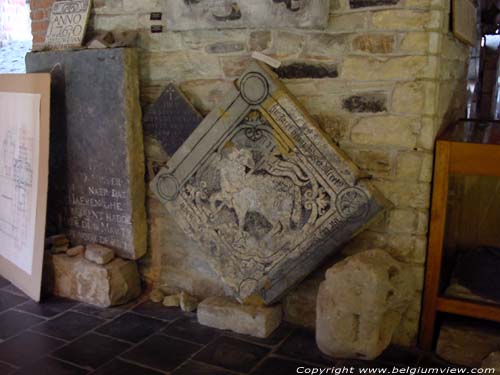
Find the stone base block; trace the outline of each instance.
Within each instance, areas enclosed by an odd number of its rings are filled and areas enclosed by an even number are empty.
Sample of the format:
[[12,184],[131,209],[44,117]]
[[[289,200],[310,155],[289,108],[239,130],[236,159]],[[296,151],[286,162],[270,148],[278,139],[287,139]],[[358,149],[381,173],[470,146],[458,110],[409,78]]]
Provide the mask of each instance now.
[[500,330],[496,324],[485,322],[478,322],[468,321],[464,319],[449,319],[443,323],[440,332],[436,350],[436,354],[443,359],[454,364],[471,367],[481,367],[483,360],[491,353],[497,351],[500,347]]
[[416,289],[416,284],[413,276],[408,267],[392,258],[388,253],[382,250],[374,249],[348,258],[336,264],[326,272],[326,279],[320,286],[317,298],[317,313],[316,336],[317,343],[321,351],[328,355],[338,358],[349,358],[374,359],[382,353],[390,343],[394,332],[400,323],[402,317],[413,299]]
[[249,335],[261,338],[266,338],[280,325],[282,317],[282,311],[281,306],[267,307],[262,307],[243,305],[228,299],[220,297],[210,297],[198,305],[197,315],[199,323],[207,326],[225,330],[230,330],[237,333]]
[[82,255],[71,257],[65,254],[59,254],[46,257],[46,272],[51,273],[52,294],[102,307],[109,307],[127,303],[141,295],[141,284],[137,264],[133,261],[128,261],[118,258],[105,265],[99,265],[89,261]]

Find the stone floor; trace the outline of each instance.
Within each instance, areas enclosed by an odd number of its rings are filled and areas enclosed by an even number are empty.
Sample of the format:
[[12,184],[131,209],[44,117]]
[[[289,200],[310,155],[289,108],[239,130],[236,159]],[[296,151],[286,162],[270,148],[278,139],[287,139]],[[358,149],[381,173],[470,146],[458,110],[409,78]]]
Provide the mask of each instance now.
[[359,373],[360,368],[386,368],[414,366],[431,367],[448,366],[428,354],[391,347],[376,361],[340,361],[324,356],[317,350],[313,333],[285,324],[269,339],[257,339],[197,325],[196,314],[186,314],[175,308],[165,308],[160,304],[154,304],[148,301],[135,303],[122,308],[102,309],[71,301],[53,298],[39,304],[32,302],[20,291],[0,277],[0,374],[52,375],[85,374],[149,375],[158,374],[190,375],[271,374],[297,374],[297,367],[318,368],[345,366],[353,369],[353,373]]
[[0,74],[21,73],[25,73],[25,55],[31,50],[32,42],[31,40],[27,40],[23,41],[5,41],[0,44]]

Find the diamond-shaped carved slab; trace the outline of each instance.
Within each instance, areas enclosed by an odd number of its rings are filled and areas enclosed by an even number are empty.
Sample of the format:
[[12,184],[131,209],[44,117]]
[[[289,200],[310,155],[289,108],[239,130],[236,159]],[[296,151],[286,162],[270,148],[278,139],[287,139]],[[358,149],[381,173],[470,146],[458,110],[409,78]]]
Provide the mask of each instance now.
[[289,289],[315,269],[323,260],[356,234],[384,208],[386,201],[370,184],[360,178],[359,170],[333,145],[323,135],[312,118],[307,114],[268,68],[253,62],[218,107],[207,116],[152,182],[153,190],[186,233],[199,242],[210,265],[240,301],[258,297],[268,304],[275,302]]

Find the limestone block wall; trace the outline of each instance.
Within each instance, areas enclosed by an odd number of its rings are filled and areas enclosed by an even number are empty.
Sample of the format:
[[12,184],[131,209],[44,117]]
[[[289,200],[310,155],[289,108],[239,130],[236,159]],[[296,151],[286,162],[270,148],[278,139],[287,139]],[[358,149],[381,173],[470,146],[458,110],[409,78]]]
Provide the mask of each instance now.
[[[449,31],[449,0],[332,0],[329,25],[325,30],[269,29],[208,30],[171,32],[165,21],[150,21],[150,11],[164,12],[162,0],[95,0],[91,28],[95,30],[135,30],[139,32],[138,44],[141,56],[141,94],[144,107],[155,100],[169,81],[175,82],[203,115],[212,109],[249,62],[252,51],[259,51],[281,60],[286,68],[280,71],[284,82],[318,121],[320,125],[361,168],[373,176],[373,182],[395,206],[384,217],[346,246],[345,253],[350,254],[376,247],[386,248],[395,257],[411,265],[422,289],[428,226],[434,141],[440,126],[465,114],[466,74],[469,48],[455,39]],[[181,288],[200,296],[224,294],[221,284],[199,256],[198,245],[186,238],[158,202],[150,195],[148,202],[150,235],[148,256],[143,260],[143,274],[146,280],[174,289]],[[318,278],[313,277],[302,284],[286,301],[288,319],[309,326],[314,324],[314,304],[317,281],[323,274],[318,271]],[[408,311],[394,339],[397,343],[409,345],[414,343],[418,329],[421,299],[420,293]],[[32,0],[32,17],[45,16],[40,20],[33,18],[34,44],[39,47],[50,0]],[[152,175],[156,166],[168,159],[155,144],[146,140],[147,167]],[[163,23],[163,33],[152,34],[149,26]]]

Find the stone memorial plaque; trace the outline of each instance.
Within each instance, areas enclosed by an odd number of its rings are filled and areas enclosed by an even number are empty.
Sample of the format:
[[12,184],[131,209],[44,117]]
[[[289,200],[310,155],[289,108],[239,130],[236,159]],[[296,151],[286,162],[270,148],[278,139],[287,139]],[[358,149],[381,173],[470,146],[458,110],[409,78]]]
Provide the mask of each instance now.
[[329,0],[254,0],[250,1],[240,0],[167,0],[166,6],[167,22],[171,30],[213,29],[232,28],[254,28],[265,27],[278,28],[282,27],[305,28],[314,28],[319,29],[327,26],[329,15]]
[[186,233],[199,243],[209,264],[240,301],[258,297],[267,304],[277,301],[286,291],[304,278],[323,261],[357,233],[384,208],[386,201],[369,183],[361,179],[359,170],[332,144],[324,137],[314,121],[302,108],[268,68],[253,62],[218,107],[208,115],[155,178],[152,182],[152,189]]
[[85,34],[91,8],[91,0],[74,0],[70,1],[58,1],[54,2],[52,7],[49,24],[45,40],[45,44],[50,48],[54,49],[71,48],[81,47]]
[[158,100],[149,107],[144,117],[143,126],[145,135],[151,137],[161,144],[166,154],[173,155],[195,129],[201,122],[203,118],[174,84],[169,84]]
[[73,244],[99,243],[113,248],[120,257],[134,260],[145,254],[147,229],[145,209],[144,156],[139,95],[137,55],[135,49],[122,48],[115,49],[30,53],[26,58],[27,70],[31,72],[52,72],[51,148],[48,211],[48,234],[65,232]]

